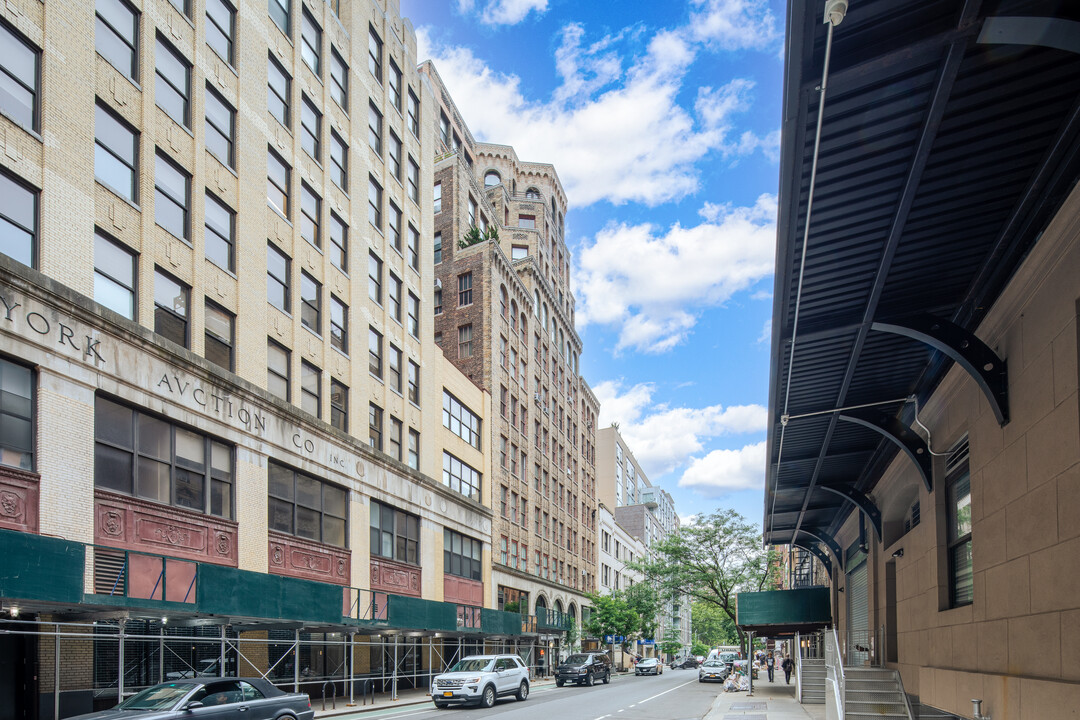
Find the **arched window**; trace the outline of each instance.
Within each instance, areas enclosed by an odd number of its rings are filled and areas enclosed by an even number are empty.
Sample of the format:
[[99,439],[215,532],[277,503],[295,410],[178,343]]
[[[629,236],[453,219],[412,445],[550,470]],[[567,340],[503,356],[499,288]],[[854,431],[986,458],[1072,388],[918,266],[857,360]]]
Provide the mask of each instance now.
[[528,342],[527,313],[523,312],[522,311],[520,320],[521,322],[521,337],[522,341],[526,346]]
[[502,317],[505,318],[507,317],[508,309],[508,295],[505,286],[500,286],[500,309]]
[[571,619],[577,620],[575,619],[577,614],[576,609],[576,605],[571,602],[568,608],[568,613]]
[[551,208],[553,216],[557,216],[558,212],[556,204],[555,199],[553,196],[551,199]]
[[518,308],[516,300],[512,300],[510,304],[510,324],[513,331],[517,331],[517,326]]
[[558,613],[563,613],[563,606],[561,600],[556,599],[554,609]]
[[540,199],[540,193],[538,189],[534,187],[531,187],[526,190],[525,195],[525,199]]
[[542,306],[542,324],[546,332],[549,327],[548,307],[545,302]]
[[490,170],[485,174],[484,183],[485,187],[489,187],[496,186],[501,184],[501,176],[496,170]]
[[538,609],[547,609],[547,603],[546,598],[542,595],[538,595],[536,599],[536,603],[535,607]]

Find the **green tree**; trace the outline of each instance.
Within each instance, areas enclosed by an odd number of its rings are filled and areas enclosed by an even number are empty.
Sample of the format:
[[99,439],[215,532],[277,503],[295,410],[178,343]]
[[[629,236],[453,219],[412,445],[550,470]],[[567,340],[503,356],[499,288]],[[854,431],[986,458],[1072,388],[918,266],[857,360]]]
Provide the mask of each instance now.
[[614,593],[610,595],[589,594],[592,610],[586,628],[590,635],[601,638],[606,635],[628,637],[640,631],[641,618],[619,593]]
[[[772,549],[764,549],[760,532],[737,512],[729,509],[695,516],[692,523],[663,539],[654,549],[652,557],[638,562],[633,565],[666,596],[689,596],[692,600],[716,609],[734,625],[736,621],[736,597],[739,592],[757,592],[773,586],[778,572],[777,553]],[[744,633],[736,627],[740,645],[746,650]]]
[[661,607],[661,598],[657,590],[649,583],[639,582],[622,592],[621,596],[626,602],[629,608],[633,610],[639,617],[639,625],[636,631],[645,639],[655,639],[657,631],[657,620]]
[[672,627],[668,627],[665,633],[664,638],[660,646],[660,651],[665,654],[673,656],[678,654],[679,651],[683,646],[680,641],[678,632]]
[[735,645],[739,643],[739,636],[733,620],[714,605],[700,600],[692,602],[692,630],[693,636],[710,646],[727,645]]
[[706,656],[710,653],[710,648],[706,645],[699,641],[695,641],[692,645],[691,654],[695,656]]

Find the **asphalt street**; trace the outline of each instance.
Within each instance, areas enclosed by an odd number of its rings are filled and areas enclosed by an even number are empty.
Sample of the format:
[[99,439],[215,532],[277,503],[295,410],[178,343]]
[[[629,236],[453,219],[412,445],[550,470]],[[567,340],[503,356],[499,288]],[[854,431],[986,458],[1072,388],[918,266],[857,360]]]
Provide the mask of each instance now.
[[698,683],[696,670],[667,670],[660,676],[613,676],[610,684],[590,687],[567,686],[560,688],[549,685],[535,687],[526,702],[519,702],[512,698],[500,699],[493,708],[457,707],[436,710],[431,704],[336,716],[335,720],[397,720],[402,717],[411,720],[489,720],[497,718],[505,720],[696,720],[703,717],[722,688],[722,683]]

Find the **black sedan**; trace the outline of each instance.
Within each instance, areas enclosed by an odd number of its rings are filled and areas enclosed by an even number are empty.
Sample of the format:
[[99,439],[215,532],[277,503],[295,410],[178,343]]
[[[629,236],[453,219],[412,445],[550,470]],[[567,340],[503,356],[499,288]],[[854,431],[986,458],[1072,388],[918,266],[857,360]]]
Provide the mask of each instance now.
[[672,669],[694,669],[699,667],[701,663],[695,657],[691,656],[678,663],[673,663]]
[[[129,719],[136,715],[141,720],[176,720],[203,717],[218,719],[242,718],[246,720],[313,720],[314,714],[307,694],[285,693],[261,678],[193,678],[168,682],[150,687],[128,698],[112,709],[79,716],[71,720],[110,720]],[[191,713],[204,708],[203,712]]]

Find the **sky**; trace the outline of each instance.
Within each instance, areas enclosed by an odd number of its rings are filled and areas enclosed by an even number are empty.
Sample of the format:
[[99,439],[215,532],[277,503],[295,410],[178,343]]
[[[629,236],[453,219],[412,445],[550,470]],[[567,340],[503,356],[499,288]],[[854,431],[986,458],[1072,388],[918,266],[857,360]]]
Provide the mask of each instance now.
[[683,520],[697,513],[732,507],[758,526],[762,521],[783,60],[784,5],[778,0],[401,0],[401,14],[411,20],[417,32],[419,61],[432,59],[476,140],[512,145],[523,161],[553,163],[567,193],[566,241],[571,253],[577,329],[584,343],[579,370],[601,401],[600,428],[615,423],[652,484],[669,491]]

